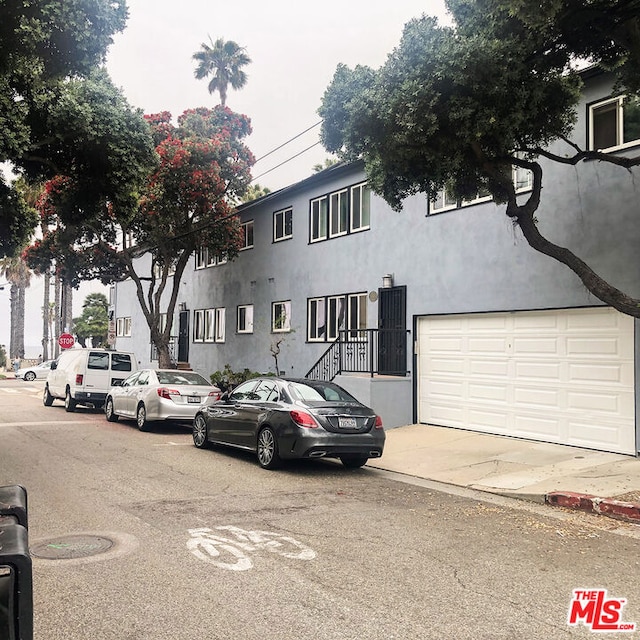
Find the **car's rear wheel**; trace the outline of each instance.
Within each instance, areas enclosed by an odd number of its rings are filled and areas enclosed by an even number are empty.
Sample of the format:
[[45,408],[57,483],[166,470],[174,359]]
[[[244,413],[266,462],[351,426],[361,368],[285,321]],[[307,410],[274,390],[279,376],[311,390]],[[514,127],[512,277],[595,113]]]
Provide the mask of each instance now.
[[26,372],[24,376],[24,380],[30,382],[36,379],[36,376],[34,372],[30,371],[28,372]]
[[106,419],[111,422],[115,422],[118,421],[118,415],[114,411],[114,406],[112,398],[108,398],[105,405],[105,411]]
[[138,407],[136,413],[136,421],[139,431],[148,431],[150,427],[150,424],[147,418],[146,408],[144,404],[141,403]]
[[44,406],[51,406],[53,403],[54,399],[52,395],[51,395],[49,391],[48,386],[45,386],[43,394],[43,402]]
[[347,455],[339,457],[344,467],[351,469],[359,468],[365,465],[369,459],[368,456],[360,455]]
[[209,447],[208,436],[208,428],[205,417],[199,413],[194,420],[192,437],[193,436],[194,445],[198,448],[205,449]]
[[279,455],[276,437],[273,431],[270,427],[264,427],[258,435],[257,448],[257,455],[258,461],[261,467],[267,469],[277,469],[281,464],[281,459]]
[[68,412],[74,412],[77,405],[76,401],[72,397],[70,393],[70,390],[67,388],[65,395],[65,400],[64,402],[65,406],[65,410]]

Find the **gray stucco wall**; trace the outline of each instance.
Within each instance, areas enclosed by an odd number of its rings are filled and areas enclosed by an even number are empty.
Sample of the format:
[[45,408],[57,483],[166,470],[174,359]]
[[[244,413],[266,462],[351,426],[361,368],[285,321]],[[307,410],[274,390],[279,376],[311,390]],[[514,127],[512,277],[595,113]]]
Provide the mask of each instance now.
[[[360,164],[327,171],[241,209],[242,220],[254,220],[254,248],[244,251],[231,263],[196,271],[193,258],[183,276],[178,300],[189,310],[192,324],[194,309],[226,307],[226,341],[222,344],[190,344],[189,360],[193,368],[207,375],[229,363],[233,369],[275,370],[270,348],[274,339],[283,337],[278,367],[288,375],[303,376],[329,345],[306,342],[307,298],[358,292],[378,292],[384,274],[393,273],[395,284],[407,286],[407,329],[412,329],[414,318],[419,315],[562,308],[603,304],[590,294],[572,270],[530,248],[501,206],[488,202],[429,216],[424,196],[407,198],[402,213],[393,212],[380,197],[372,196],[370,230],[316,243],[309,243],[309,212],[311,199],[366,179]],[[542,232],[555,242],[573,250],[609,282],[632,295],[640,296],[639,170],[630,171],[596,162],[583,162],[574,167],[546,164],[542,200],[537,216]],[[136,351],[143,366],[149,362],[149,332],[139,310],[131,282],[118,285],[116,315],[133,317],[133,337],[117,339],[117,348]],[[373,383],[349,382],[361,389],[361,399],[391,417],[393,401],[411,402],[403,391],[392,391],[385,403]],[[608,91],[603,78],[596,78],[585,93],[585,104],[579,108],[575,137],[578,143],[585,144],[587,102],[604,97]],[[286,334],[271,334],[271,302],[291,300],[293,332]],[[293,207],[293,239],[272,243],[273,213],[286,207]],[[254,304],[254,334],[235,333],[236,306]],[[368,327],[377,327],[378,304],[368,301]],[[410,349],[407,365],[411,371],[414,361]],[[553,150],[562,153],[569,151],[558,145]],[[636,363],[636,388],[640,373]]]

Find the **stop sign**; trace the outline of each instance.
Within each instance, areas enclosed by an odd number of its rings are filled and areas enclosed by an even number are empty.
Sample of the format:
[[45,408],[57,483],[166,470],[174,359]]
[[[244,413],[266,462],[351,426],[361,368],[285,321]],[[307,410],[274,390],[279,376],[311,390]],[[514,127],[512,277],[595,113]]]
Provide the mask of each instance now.
[[68,333],[64,333],[59,336],[58,341],[59,346],[63,349],[67,349],[73,347],[75,342],[74,337]]

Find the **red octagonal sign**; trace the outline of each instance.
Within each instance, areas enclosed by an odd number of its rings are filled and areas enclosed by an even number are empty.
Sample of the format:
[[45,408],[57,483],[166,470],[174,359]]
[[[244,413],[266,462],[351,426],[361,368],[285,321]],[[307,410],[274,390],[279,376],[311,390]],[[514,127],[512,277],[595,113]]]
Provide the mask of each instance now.
[[67,349],[73,347],[75,343],[75,339],[70,333],[64,333],[59,336],[58,341],[59,346],[63,349]]

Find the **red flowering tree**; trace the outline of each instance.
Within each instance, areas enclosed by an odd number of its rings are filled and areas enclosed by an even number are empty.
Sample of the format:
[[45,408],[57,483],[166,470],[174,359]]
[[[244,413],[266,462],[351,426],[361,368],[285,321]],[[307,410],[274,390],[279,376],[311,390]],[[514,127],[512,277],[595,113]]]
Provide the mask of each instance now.
[[[158,350],[160,367],[172,367],[169,348],[172,325],[182,275],[190,257],[196,251],[205,247],[214,254],[232,258],[236,256],[242,241],[241,228],[232,204],[240,199],[249,185],[254,157],[242,140],[251,132],[249,118],[217,105],[214,109],[201,108],[184,112],[175,127],[168,112],[147,116],[159,161],[139,195],[139,205],[135,211],[120,209],[112,202],[106,202],[100,216],[70,224],[62,212],[72,208],[76,200],[77,187],[72,179],[60,176],[49,182],[38,204],[44,237],[26,250],[25,257],[32,268],[42,270],[55,261],[64,280],[76,286],[80,281],[97,278],[106,284],[127,278],[134,282],[138,300],[150,330],[151,340]],[[166,314],[168,322],[161,329],[160,314]]]

